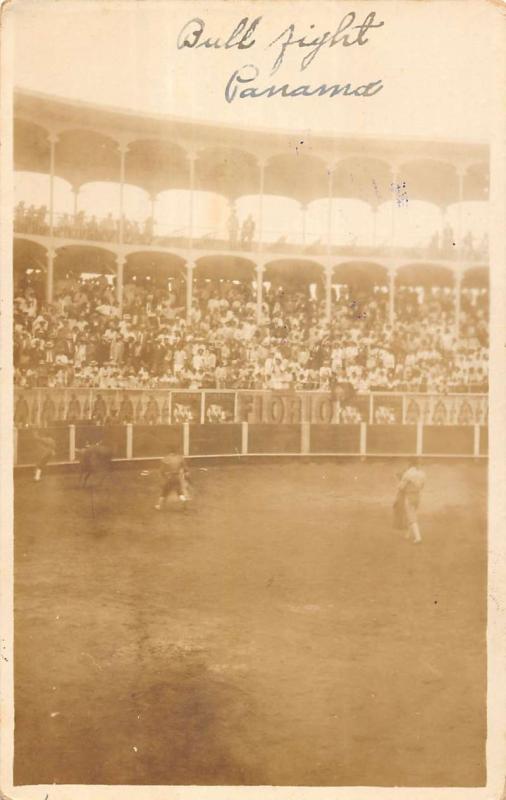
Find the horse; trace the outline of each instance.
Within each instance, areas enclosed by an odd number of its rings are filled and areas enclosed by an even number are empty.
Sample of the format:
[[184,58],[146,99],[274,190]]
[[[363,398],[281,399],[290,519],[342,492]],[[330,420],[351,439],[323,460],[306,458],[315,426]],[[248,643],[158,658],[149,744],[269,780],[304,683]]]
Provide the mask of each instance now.
[[91,475],[102,473],[102,478],[98,484],[101,485],[106,475],[109,474],[112,468],[112,459],[113,453],[110,447],[99,442],[93,445],[85,447],[80,453],[80,487],[85,488]]

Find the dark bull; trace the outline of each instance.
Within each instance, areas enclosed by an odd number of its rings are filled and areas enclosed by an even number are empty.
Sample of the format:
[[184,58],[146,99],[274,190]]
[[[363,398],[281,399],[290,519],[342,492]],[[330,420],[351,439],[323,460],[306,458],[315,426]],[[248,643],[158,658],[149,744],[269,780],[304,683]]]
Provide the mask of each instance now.
[[110,473],[112,466],[112,461],[113,451],[107,446],[99,443],[85,448],[80,452],[80,486],[85,487],[90,476],[94,474],[101,475],[100,485],[102,483],[106,475]]

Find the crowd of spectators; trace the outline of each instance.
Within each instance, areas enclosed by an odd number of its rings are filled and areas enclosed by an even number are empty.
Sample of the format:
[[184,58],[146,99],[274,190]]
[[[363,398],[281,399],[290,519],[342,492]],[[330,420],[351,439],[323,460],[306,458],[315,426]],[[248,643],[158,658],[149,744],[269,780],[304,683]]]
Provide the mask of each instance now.
[[488,292],[484,289],[463,290],[459,336],[455,333],[455,299],[451,288],[397,288],[394,325],[388,323],[388,295],[385,287],[354,288],[334,286],[331,321],[325,321],[323,294],[300,286],[289,288],[265,284],[261,324],[256,323],[255,287],[245,283],[196,279],[191,320],[186,320],[184,278],[173,279],[164,287],[141,281],[125,284],[122,313],[117,305],[114,285],[104,276],[82,279],[70,277],[57,281],[52,305],[43,302],[43,289],[27,274],[16,286],[14,304],[14,350],[15,384],[25,387],[40,386],[118,388],[162,388],[331,389],[344,385],[351,393],[405,391],[440,393],[455,392],[482,392],[487,390],[488,316]]
[[488,253],[488,237],[486,233],[479,239],[470,230],[465,233],[462,239],[462,245],[459,251],[456,239],[456,235],[452,227],[447,223],[443,228],[441,232],[437,231],[431,237],[427,251],[427,256],[431,258],[441,258],[444,260],[450,260],[457,257],[463,257],[464,259],[473,261],[480,260],[486,260]]
[[40,235],[45,235],[49,234],[48,209],[45,205],[36,206],[34,205],[26,206],[24,202],[20,202],[15,206],[14,213],[14,230],[19,233],[26,233]]
[[[119,220],[110,213],[104,217],[98,217],[94,215],[88,215],[81,209],[74,214],[64,213],[55,216],[53,232],[57,236],[85,240],[113,242],[118,240],[119,234]],[[44,205],[38,207],[31,205],[27,207],[21,202],[15,206],[14,225],[16,232],[43,235],[49,234],[49,215],[48,208]],[[142,223],[123,217],[123,241],[128,244],[152,244],[154,240],[154,221],[152,217],[147,217]]]
[[[486,260],[488,251],[488,238],[485,234],[480,240],[470,231],[465,232],[460,249],[455,240],[455,233],[450,225],[446,225],[441,232],[435,232],[424,245],[395,248],[406,255],[420,255],[432,259],[452,260],[458,257],[471,261]],[[53,232],[55,236],[83,240],[113,242],[119,240],[119,220],[110,213],[103,217],[87,214],[82,210],[73,213],[55,214]],[[204,235],[194,233],[194,243],[200,242],[202,247],[224,247],[233,250],[252,250],[256,243],[255,237],[256,225],[252,215],[248,214],[240,220],[234,207],[232,207],[227,222],[228,241],[224,241],[211,232]],[[124,216],[122,238],[124,243],[168,246],[184,242],[188,239],[181,230],[169,235],[155,234],[155,219],[150,215],[143,221],[132,220]],[[16,232],[40,235],[49,235],[49,212],[47,206],[26,205],[20,201],[15,207],[14,226]],[[289,243],[285,235],[281,235],[277,240],[269,244],[269,249],[275,252],[300,252],[301,247],[306,254],[316,254],[327,251],[326,243],[321,238],[304,245],[295,242]],[[361,252],[365,255],[374,253],[377,249],[354,240],[353,244],[330,247],[333,253]]]
[[235,249],[239,242],[241,249],[248,250],[252,249],[256,225],[252,215],[248,214],[240,223],[236,210],[232,206],[227,222],[227,226],[229,237],[229,244],[231,249]]

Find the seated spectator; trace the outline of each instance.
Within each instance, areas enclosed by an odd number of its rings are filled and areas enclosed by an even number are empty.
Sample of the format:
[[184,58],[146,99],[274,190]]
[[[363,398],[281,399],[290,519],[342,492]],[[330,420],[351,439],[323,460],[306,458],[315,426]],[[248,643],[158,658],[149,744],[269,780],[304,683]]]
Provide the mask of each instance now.
[[222,407],[218,404],[211,404],[207,410],[206,414],[206,418],[207,422],[212,423],[219,423],[224,422],[228,419],[226,413]]
[[397,421],[395,412],[392,408],[388,406],[383,405],[379,406],[375,409],[374,420],[376,424],[395,424]]
[[463,294],[461,326],[457,338],[453,322],[454,297],[438,287],[424,291],[408,288],[399,291],[395,324],[389,326],[385,298],[374,289],[362,292],[341,287],[333,303],[330,323],[325,320],[324,302],[303,288],[288,288],[272,284],[264,287],[261,323],[257,323],[254,285],[235,281],[196,279],[191,320],[186,319],[184,278],[173,278],[163,287],[151,281],[126,281],[121,312],[118,306],[113,283],[103,275],[92,278],[60,277],[55,283],[53,304],[43,303],[37,283],[24,277],[14,292],[14,358],[16,383],[25,386],[54,384],[116,388],[156,387],[204,388],[313,389],[333,392],[336,386],[348,386],[348,392],[397,391],[441,393],[486,391],[488,376],[488,295],[485,289]]
[[351,405],[347,405],[341,410],[340,419],[341,424],[359,424],[362,420],[361,414],[357,408]]

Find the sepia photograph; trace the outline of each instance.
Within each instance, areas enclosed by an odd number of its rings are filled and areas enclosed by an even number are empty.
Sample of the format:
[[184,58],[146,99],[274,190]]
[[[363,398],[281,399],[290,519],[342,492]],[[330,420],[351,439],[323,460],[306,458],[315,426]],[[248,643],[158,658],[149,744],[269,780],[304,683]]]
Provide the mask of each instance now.
[[142,797],[142,787],[173,787],[162,797],[234,800],[293,787],[289,798],[312,797],[306,790],[377,787],[411,798],[421,788],[466,790],[460,797],[500,798],[504,777],[504,717],[498,614],[505,611],[498,588],[504,545],[504,217],[506,5],[485,0],[284,1],[15,0],[2,6],[2,451],[3,610],[2,615],[2,792],[13,799],[100,797],[99,786]]

